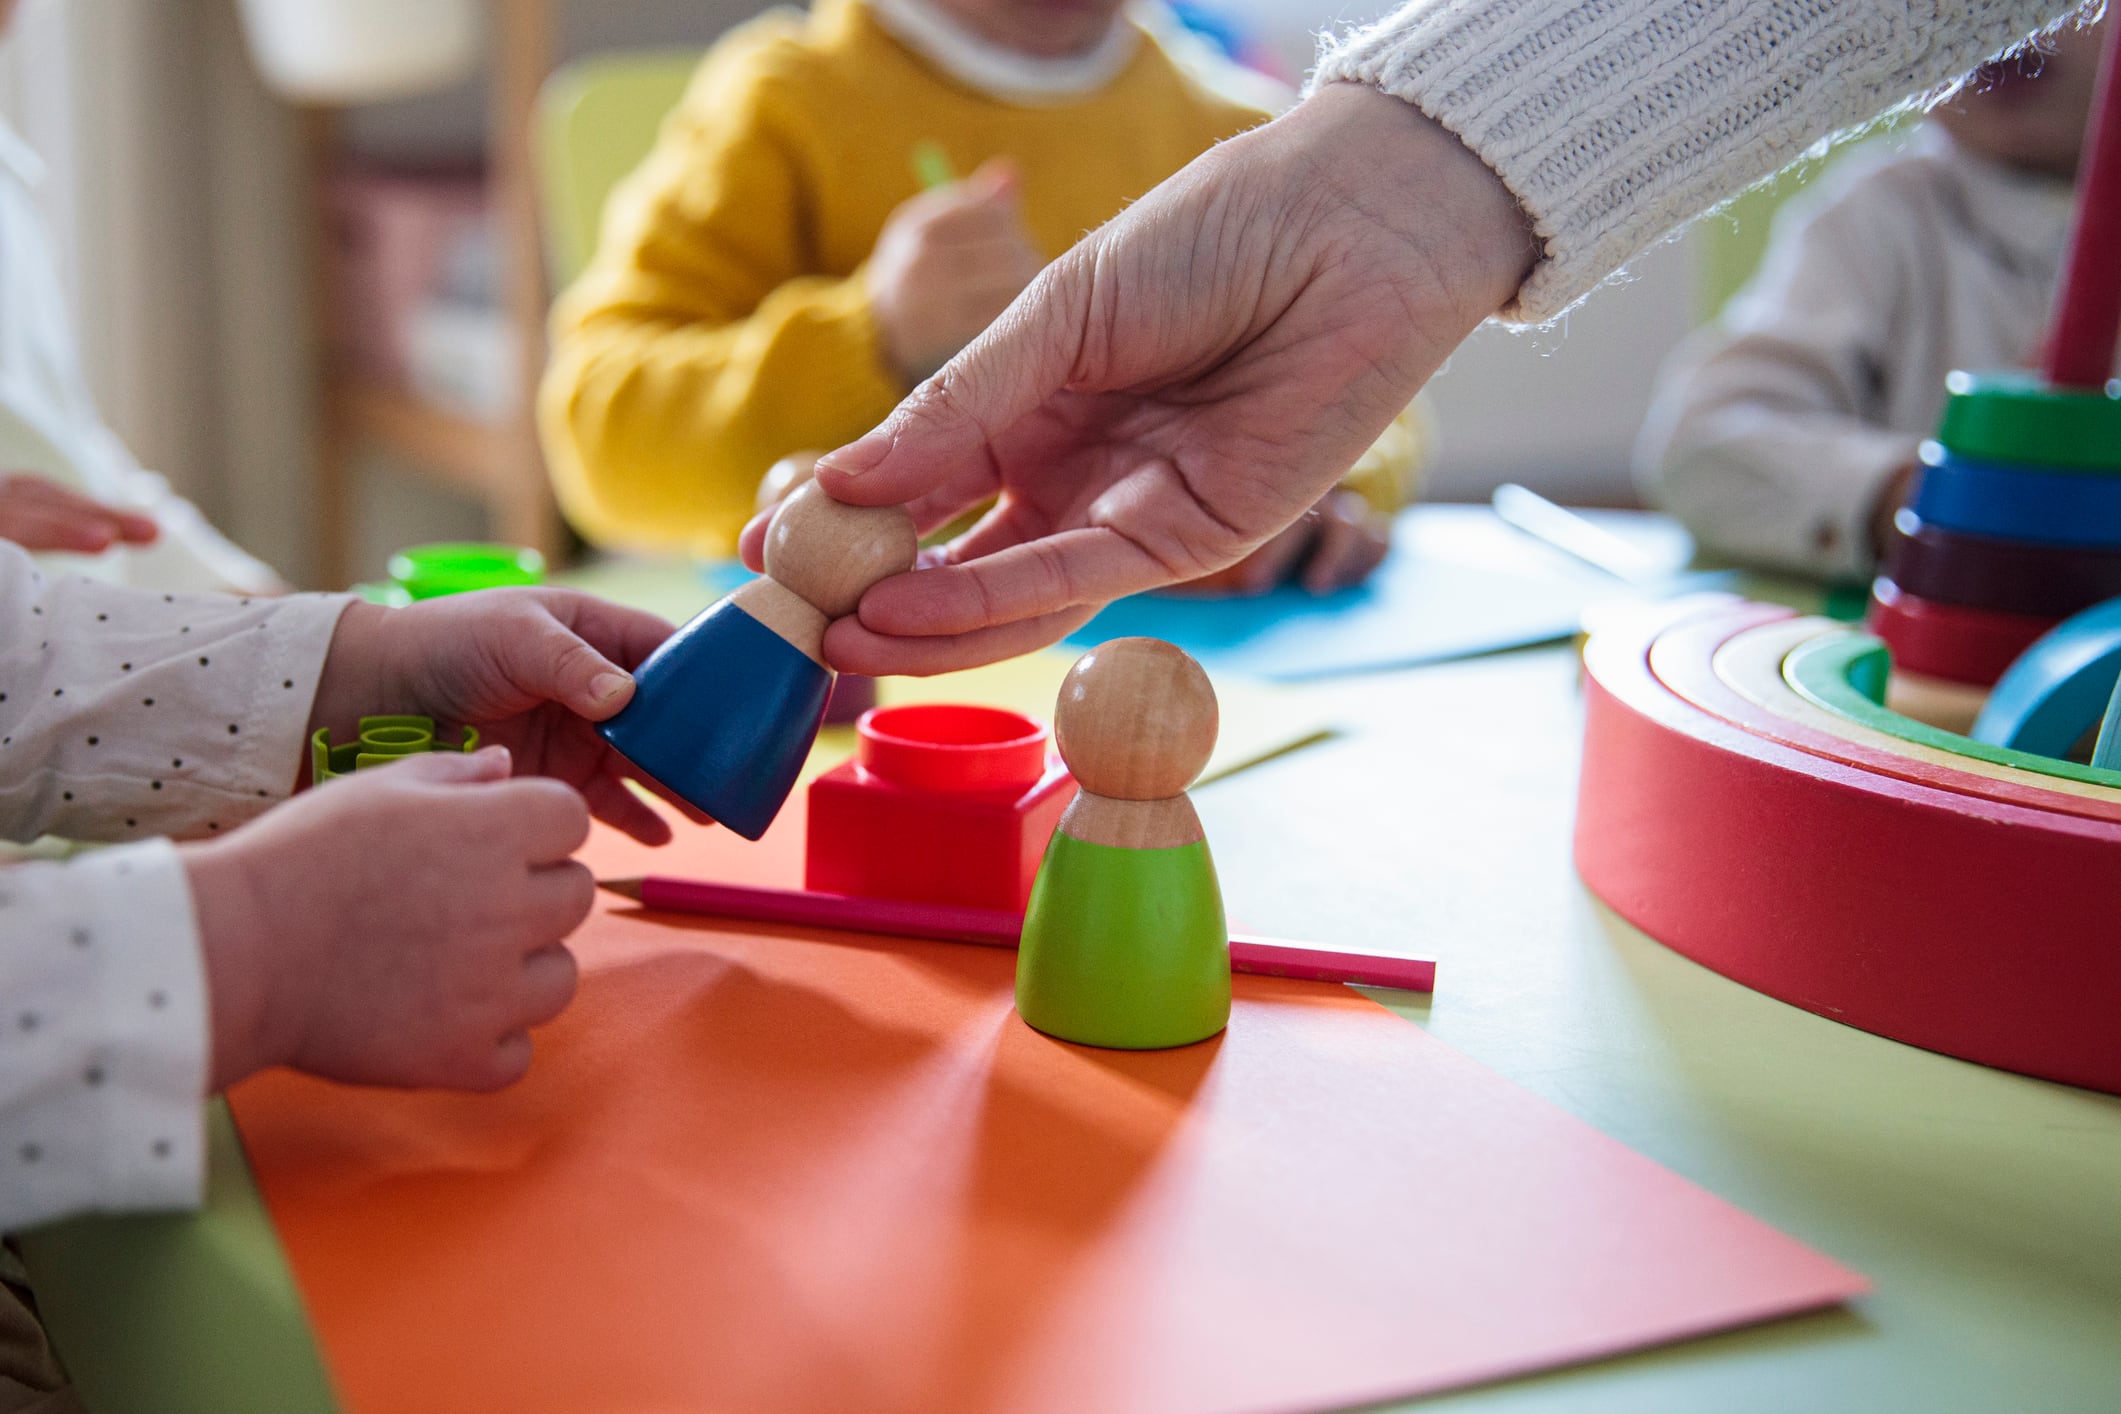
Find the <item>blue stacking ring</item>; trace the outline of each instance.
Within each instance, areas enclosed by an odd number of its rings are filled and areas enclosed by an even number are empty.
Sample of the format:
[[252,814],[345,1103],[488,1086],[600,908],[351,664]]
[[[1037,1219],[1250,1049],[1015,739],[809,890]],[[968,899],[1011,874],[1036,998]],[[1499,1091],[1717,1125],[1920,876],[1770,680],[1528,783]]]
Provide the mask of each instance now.
[[2121,549],[2121,476],[2048,471],[2012,463],[1974,461],[1930,442],[1922,446],[1923,469],[1910,506],[1923,521],[1963,533],[2051,545],[2101,549]]

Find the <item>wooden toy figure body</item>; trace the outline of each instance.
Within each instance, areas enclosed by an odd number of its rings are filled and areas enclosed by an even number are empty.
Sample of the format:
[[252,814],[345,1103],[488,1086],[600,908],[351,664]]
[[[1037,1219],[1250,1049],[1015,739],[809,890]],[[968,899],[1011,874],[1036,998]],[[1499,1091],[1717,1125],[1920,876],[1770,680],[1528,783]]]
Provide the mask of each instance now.
[[1054,721],[1057,746],[1081,788],[1048,846],[1026,911],[1016,978],[1016,1007],[1027,1024],[1060,1039],[1104,1048],[1149,1049],[1185,1045],[1211,1037],[1226,1027],[1231,1005],[1228,933],[1215,871],[1197,814],[1185,793],[1212,753],[1217,727],[1216,700],[1204,671],[1181,650],[1157,640],[1132,637],[1101,645],[1080,659],[1064,680]]
[[851,613],[870,584],[913,566],[918,536],[904,507],[863,508],[836,502],[813,483],[792,493],[777,512],[768,533],[765,576],[738,588],[691,620],[639,666],[635,699],[598,729],[614,747],[664,787],[747,839],[759,839],[786,799],[822,721],[834,676],[822,659],[822,639],[830,620]]

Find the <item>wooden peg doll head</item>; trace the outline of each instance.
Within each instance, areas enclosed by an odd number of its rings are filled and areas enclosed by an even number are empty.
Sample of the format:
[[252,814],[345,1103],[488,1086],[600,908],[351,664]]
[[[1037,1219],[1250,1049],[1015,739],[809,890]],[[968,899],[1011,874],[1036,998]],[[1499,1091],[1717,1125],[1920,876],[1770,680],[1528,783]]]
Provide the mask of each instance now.
[[1218,713],[1213,687],[1203,669],[1187,653],[1159,639],[1120,638],[1093,649],[1076,662],[1063,682],[1056,709],[1055,736],[1060,753],[1081,787],[1095,795],[1124,800],[1160,800],[1182,795],[1207,764],[1217,739]]
[[829,621],[853,612],[867,588],[883,579],[912,568],[918,551],[918,537],[912,518],[904,506],[862,507],[836,501],[813,481],[788,494],[769,526],[764,553],[766,574],[818,609]]

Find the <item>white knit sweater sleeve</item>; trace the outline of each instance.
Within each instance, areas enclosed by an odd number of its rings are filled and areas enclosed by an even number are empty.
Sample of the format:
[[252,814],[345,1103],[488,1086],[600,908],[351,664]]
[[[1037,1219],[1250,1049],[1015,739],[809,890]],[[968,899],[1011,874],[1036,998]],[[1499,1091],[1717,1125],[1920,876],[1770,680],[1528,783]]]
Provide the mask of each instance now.
[[1502,316],[1513,321],[1544,322],[1557,316],[1639,252],[1686,222],[1792,162],[1821,139],[1937,89],[2077,8],[2061,0],[1410,0],[1384,20],[1328,45],[1314,83],[1360,81],[1403,99],[1458,135],[1516,194],[1544,243],[1544,255]]

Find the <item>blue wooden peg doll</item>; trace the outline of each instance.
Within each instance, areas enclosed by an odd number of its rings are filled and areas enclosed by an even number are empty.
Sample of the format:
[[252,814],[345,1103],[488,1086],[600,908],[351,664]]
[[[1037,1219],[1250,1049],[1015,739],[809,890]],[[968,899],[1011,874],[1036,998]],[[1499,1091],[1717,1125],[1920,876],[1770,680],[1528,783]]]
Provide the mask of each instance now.
[[868,586],[912,566],[917,550],[917,532],[905,507],[855,507],[834,500],[813,482],[790,494],[770,524],[764,574],[704,610],[657,649],[636,671],[637,692],[626,708],[598,728],[611,745],[665,788],[749,840],[761,837],[790,792],[824,715],[834,676],[822,659],[822,639],[830,620],[852,613]]

